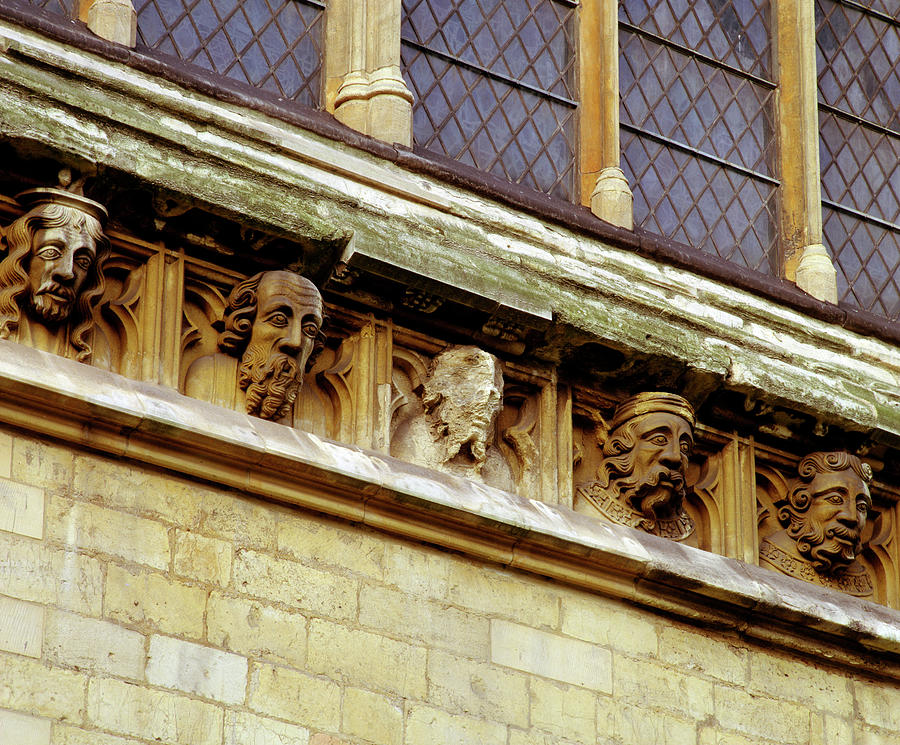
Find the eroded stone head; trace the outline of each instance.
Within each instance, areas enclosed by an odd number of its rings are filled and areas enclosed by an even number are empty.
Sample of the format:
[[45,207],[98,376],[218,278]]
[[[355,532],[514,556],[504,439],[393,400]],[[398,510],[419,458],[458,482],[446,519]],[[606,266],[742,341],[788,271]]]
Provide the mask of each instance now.
[[428,415],[434,439],[443,447],[444,463],[459,458],[478,468],[486,460],[487,450],[494,438],[497,417],[501,411],[504,381],[499,361],[496,357],[474,346],[458,346],[448,348],[435,357],[429,377],[424,383],[423,404]]

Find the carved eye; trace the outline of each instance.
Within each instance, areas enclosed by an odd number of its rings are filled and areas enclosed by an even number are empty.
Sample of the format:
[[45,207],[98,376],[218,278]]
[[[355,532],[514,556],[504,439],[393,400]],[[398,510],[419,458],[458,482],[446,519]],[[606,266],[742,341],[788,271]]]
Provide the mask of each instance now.
[[860,499],[857,503],[857,510],[861,515],[865,516],[868,512],[868,506],[866,502]]
[[276,312],[269,317],[268,322],[272,325],[281,328],[285,328],[288,324],[288,318],[286,314],[280,312]]
[[657,434],[650,437],[650,442],[656,445],[661,446],[666,446],[669,441],[668,437],[662,434]]
[[75,263],[77,266],[85,271],[87,271],[91,268],[92,264],[92,260],[89,256],[85,255],[80,255],[75,258]]
[[837,494],[831,494],[826,497],[826,501],[836,505],[841,505],[844,503],[844,499],[841,495]]
[[689,456],[693,449],[692,444],[686,440],[682,440],[680,444],[680,448],[682,453]]
[[61,257],[62,253],[58,247],[54,246],[46,246],[39,249],[36,253],[37,256],[42,259],[48,261],[52,261]]
[[305,321],[302,326],[302,331],[304,335],[311,338],[315,338],[319,331],[319,327],[317,323],[313,321]]

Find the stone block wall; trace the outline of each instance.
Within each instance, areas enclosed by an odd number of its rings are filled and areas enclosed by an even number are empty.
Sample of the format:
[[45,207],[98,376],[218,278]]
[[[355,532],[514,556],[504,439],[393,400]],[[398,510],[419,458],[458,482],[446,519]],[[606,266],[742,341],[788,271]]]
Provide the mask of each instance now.
[[854,664],[830,664],[826,656],[801,656],[704,625],[694,625],[633,605],[296,508],[268,502],[142,465],[6,430],[0,443],[0,745],[132,745],[161,742],[182,745],[614,745],[817,745],[822,743],[884,745],[900,740],[900,684],[867,676],[864,655]]

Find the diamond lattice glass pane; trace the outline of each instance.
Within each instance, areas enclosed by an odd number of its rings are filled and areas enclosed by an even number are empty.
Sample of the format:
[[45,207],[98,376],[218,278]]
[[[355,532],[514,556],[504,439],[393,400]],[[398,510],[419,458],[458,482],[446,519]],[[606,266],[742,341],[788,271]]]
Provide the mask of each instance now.
[[820,154],[823,196],[827,200],[838,203],[891,223],[900,224],[900,136],[893,136],[881,130],[826,112],[820,112]]
[[775,186],[714,164],[681,150],[622,129],[621,135],[623,169],[634,190],[634,222],[649,231],[669,237],[754,270],[772,274],[777,236],[775,216]]
[[623,29],[620,36],[621,121],[674,140],[732,163],[769,175],[771,171],[774,124],[772,118],[774,90],[745,77],[727,72]]
[[145,45],[236,81],[270,91],[279,97],[318,107],[320,100],[323,10],[319,3],[308,0],[136,0],[138,40]]
[[509,180],[566,199],[572,199],[574,192],[574,108],[414,48],[404,43],[402,47],[402,65],[416,102],[413,109],[413,135],[416,144]]
[[411,43],[557,95],[572,98],[574,89],[574,7],[556,0],[404,0],[401,36],[404,41]]
[[402,37],[402,70],[415,98],[413,113],[413,135],[415,144],[501,177],[569,200],[574,197],[575,178],[574,65],[574,6],[563,0],[403,0]]
[[[877,16],[830,0],[816,0],[817,35],[817,61],[819,98],[823,102],[900,133],[900,26]],[[873,9],[877,9],[878,3],[872,3]]]
[[873,10],[884,14],[891,18],[900,19],[900,0],[862,0],[861,4]]
[[823,206],[823,231],[826,242],[833,250],[837,274],[838,294],[840,301],[854,307],[879,314],[893,320],[900,318],[900,230],[892,230],[838,210]]
[[749,73],[768,79],[770,74],[770,12],[768,0],[697,0],[692,2],[665,0],[624,0],[619,7],[621,20]]
[[26,0],[29,4],[47,11],[54,14],[63,15],[69,18],[75,18],[75,5],[77,0]]

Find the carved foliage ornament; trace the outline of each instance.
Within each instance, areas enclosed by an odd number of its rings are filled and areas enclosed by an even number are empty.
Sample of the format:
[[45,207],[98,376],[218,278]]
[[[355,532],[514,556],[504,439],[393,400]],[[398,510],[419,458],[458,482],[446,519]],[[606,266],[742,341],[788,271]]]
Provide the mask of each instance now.
[[103,294],[105,286],[103,266],[110,253],[110,243],[103,230],[107,217],[106,208],[81,194],[83,181],[72,182],[68,170],[60,173],[60,188],[35,188],[19,194],[16,198],[28,211],[6,228],[4,235],[7,253],[0,265],[0,337],[29,343],[35,347],[87,361],[91,358],[94,311]]
[[857,457],[845,451],[812,453],[803,458],[798,466],[798,474],[788,485],[787,493],[778,504],[778,517],[783,529],[764,539],[760,547],[760,562],[789,575],[858,596],[870,596],[873,592],[872,582],[859,558],[864,546],[863,535],[872,505],[868,484],[872,478],[871,468]]
[[693,519],[684,511],[683,502],[686,494],[685,477],[688,459],[694,444],[693,431],[695,420],[693,408],[687,400],[675,394],[646,391],[626,400],[617,407],[602,444],[603,457],[598,470],[598,479],[576,487],[575,507],[578,511],[602,515],[609,520],[677,541],[686,539],[694,530]]
[[253,416],[278,421],[288,417],[301,387],[304,373],[310,369],[325,340],[321,330],[324,319],[324,305],[318,289],[308,279],[287,271],[271,271],[260,273],[240,283],[231,290],[222,321],[217,353],[196,360],[188,371],[184,391],[189,395],[243,411]]

